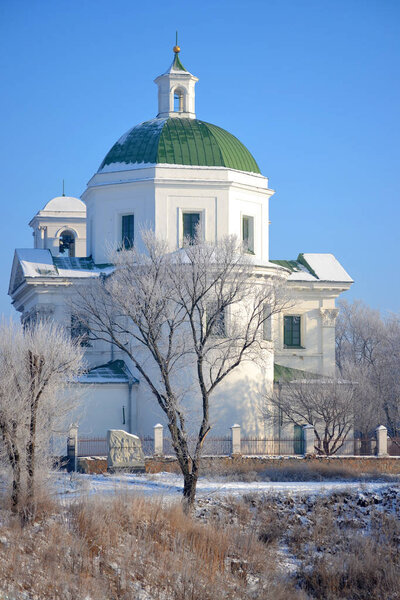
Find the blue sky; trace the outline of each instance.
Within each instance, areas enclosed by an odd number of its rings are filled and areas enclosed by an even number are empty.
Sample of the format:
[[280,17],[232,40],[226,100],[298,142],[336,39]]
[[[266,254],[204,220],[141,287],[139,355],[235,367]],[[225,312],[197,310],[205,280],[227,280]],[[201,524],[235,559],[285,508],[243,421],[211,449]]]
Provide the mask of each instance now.
[[0,271],[0,313],[13,314],[7,290],[14,247],[32,247],[29,219],[52,197],[61,194],[63,177],[68,195],[79,196],[111,146],[131,126],[156,115],[157,94],[153,79],[169,66],[177,28],[183,65],[200,79],[196,89],[196,116],[231,131],[250,149],[276,193],[271,200],[271,258],[296,258],[299,252],[333,252],[356,281],[346,298],[358,298],[383,311],[400,311],[399,242],[400,167],[399,154],[400,126],[400,1],[394,0],[269,0],[180,2],[154,0],[150,2],[87,0],[27,1],[4,0],[0,3],[1,129],[0,162],[1,236]]

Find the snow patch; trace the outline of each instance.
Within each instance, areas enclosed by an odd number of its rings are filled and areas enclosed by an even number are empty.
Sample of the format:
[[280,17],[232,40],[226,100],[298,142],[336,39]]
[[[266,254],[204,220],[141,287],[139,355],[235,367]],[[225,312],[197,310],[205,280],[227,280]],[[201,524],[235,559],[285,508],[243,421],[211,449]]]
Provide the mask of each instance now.
[[44,207],[40,212],[82,212],[86,213],[86,206],[83,201],[78,198],[65,196],[57,197],[50,200]]
[[354,282],[350,276],[345,270],[333,254],[304,253],[303,256],[305,260],[317,275],[320,281]]
[[106,165],[97,172],[100,173],[104,173],[120,171],[125,171],[141,169],[155,167],[157,163],[131,163],[120,162],[116,163],[113,163]]
[[25,277],[52,276],[57,276],[57,272],[55,268],[50,250],[46,249],[16,249],[16,253],[22,268]]

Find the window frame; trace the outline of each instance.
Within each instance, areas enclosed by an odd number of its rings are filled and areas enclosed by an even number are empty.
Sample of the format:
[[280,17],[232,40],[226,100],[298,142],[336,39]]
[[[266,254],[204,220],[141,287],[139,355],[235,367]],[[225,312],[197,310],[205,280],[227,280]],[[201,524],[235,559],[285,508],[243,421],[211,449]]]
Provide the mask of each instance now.
[[81,337],[80,344],[81,347],[93,347],[89,340],[90,332],[90,328],[83,323],[79,318],[79,316],[75,314],[71,314],[70,323],[70,329],[71,341]]
[[[304,346],[302,345],[303,337],[303,318],[301,314],[291,314],[283,316],[283,349],[304,349]],[[293,322],[294,319],[298,319],[298,343],[294,343],[294,339]],[[291,329],[289,332],[286,328],[287,319],[291,319]],[[291,338],[288,344],[287,342],[288,336]],[[297,331],[296,336],[297,338]]]
[[201,233],[201,239],[204,240],[206,234],[205,230],[206,220],[206,210],[203,208],[188,208],[178,207],[178,247],[183,247],[184,239],[184,230],[183,226],[184,220],[184,214],[199,214],[200,218],[199,221]]
[[[245,254],[255,255],[255,219],[253,215],[243,214],[241,216],[241,238]],[[248,221],[250,225],[247,238],[244,237],[245,220],[249,220]]]
[[[221,316],[219,320],[215,322],[210,331],[210,336],[218,338],[223,338],[227,337],[227,307],[221,307],[219,312]],[[206,328],[208,328],[209,322],[208,316],[209,312],[208,305],[205,311]],[[213,308],[213,312],[216,303],[210,303],[209,306]]]
[[[134,213],[122,213],[120,216],[120,249],[129,250],[133,248],[135,241],[135,220]],[[124,236],[124,220],[128,217],[132,217],[132,239],[127,238],[127,236]]]

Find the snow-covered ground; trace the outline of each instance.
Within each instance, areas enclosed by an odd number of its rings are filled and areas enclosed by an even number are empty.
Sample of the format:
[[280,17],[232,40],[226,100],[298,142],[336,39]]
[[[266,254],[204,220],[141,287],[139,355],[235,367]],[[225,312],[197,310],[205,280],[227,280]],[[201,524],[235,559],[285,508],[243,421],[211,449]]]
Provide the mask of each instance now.
[[[181,497],[183,486],[183,480],[181,476],[169,473],[148,474],[96,475],[72,474],[62,473],[57,476],[56,485],[58,493],[63,499],[85,495],[108,495],[123,492],[171,499]],[[201,477],[198,482],[197,493],[198,498],[229,496],[242,496],[249,493],[262,494],[313,495],[326,494],[340,491],[359,492],[357,491],[373,492],[388,487],[389,483],[369,482],[348,482],[344,481],[312,482],[243,482],[219,481]]]

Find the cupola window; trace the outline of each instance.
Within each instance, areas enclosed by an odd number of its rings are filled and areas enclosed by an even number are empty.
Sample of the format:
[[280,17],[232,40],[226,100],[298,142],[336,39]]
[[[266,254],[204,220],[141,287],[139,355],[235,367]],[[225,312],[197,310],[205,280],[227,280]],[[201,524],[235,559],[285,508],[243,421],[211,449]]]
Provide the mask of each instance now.
[[122,215],[122,226],[121,237],[122,247],[128,250],[132,248],[134,243],[134,217],[133,213],[128,215]]
[[182,90],[179,89],[174,91],[174,112],[183,112],[184,110],[184,94]]
[[75,236],[73,232],[69,230],[62,231],[59,241],[59,253],[67,257],[75,257]]

